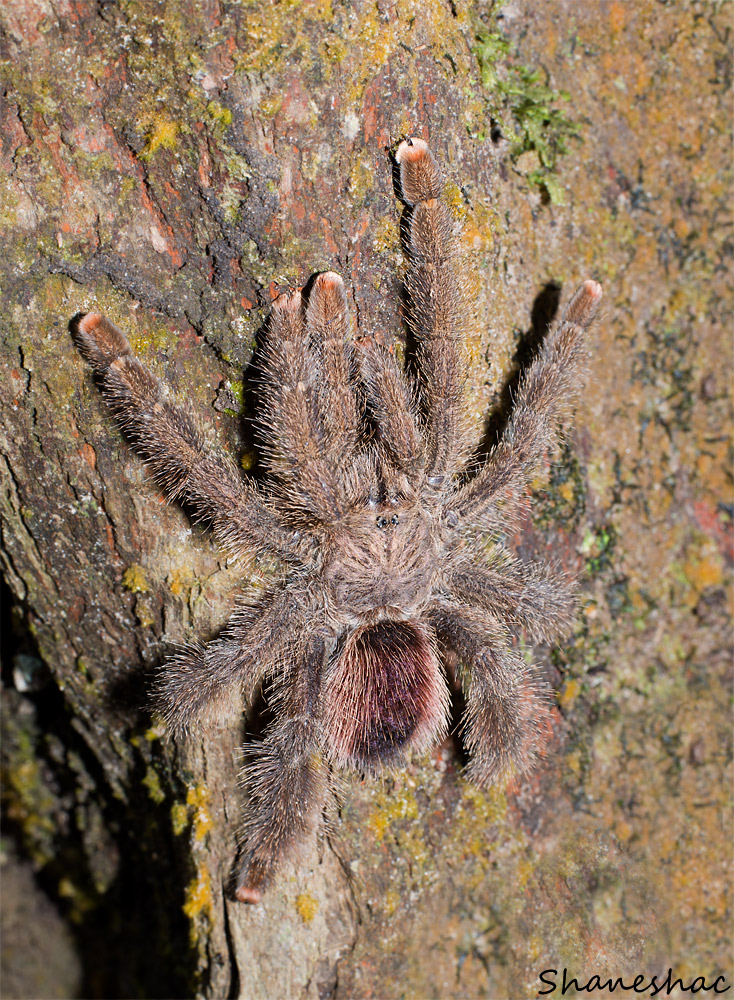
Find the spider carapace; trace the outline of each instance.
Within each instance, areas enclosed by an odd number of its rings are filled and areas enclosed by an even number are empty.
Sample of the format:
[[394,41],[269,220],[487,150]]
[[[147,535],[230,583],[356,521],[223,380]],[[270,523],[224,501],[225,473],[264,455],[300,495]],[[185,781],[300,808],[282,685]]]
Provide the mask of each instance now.
[[503,437],[480,465],[468,466],[477,447],[467,417],[467,374],[463,348],[469,305],[457,224],[442,198],[441,172],[425,141],[409,137],[394,152],[396,190],[404,205],[401,229],[406,262],[405,291],[407,320],[414,343],[416,377],[405,372],[393,353],[370,337],[350,338],[344,281],[333,271],[316,276],[307,295],[297,290],[280,295],[273,304],[265,340],[258,427],[268,478],[263,486],[245,478],[189,408],[170,399],[167,389],[135,357],[123,333],[97,313],[80,314],[71,322],[75,341],[97,377],[104,398],[169,499],[182,499],[197,517],[207,518],[224,551],[233,557],[269,556],[279,566],[264,594],[242,596],[221,635],[207,645],[192,643],[163,665],[157,683],[156,702],[172,730],[179,731],[247,704],[264,683],[275,717],[246,770],[248,810],[233,892],[242,902],[257,903],[280,863],[318,827],[334,769],[378,770],[434,745],[445,735],[450,702],[443,658],[450,649],[465,698],[464,741],[470,756],[469,777],[485,785],[512,767],[527,771],[536,756],[547,702],[543,681],[520,651],[516,635],[549,642],[567,632],[574,619],[573,584],[550,564],[520,562],[502,542],[524,505],[528,485],[557,443],[560,423],[571,414],[585,361],[584,334],[598,310],[602,287],[590,279],[578,289],[521,380]]

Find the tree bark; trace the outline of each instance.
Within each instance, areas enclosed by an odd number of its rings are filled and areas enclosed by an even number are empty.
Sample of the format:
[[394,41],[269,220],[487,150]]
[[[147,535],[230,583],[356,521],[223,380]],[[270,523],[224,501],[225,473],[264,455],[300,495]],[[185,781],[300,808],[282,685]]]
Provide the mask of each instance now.
[[[539,970],[591,953],[598,938],[617,974],[669,960],[648,919],[656,904],[639,881],[667,849],[652,838],[638,854],[624,847],[636,821],[620,809],[599,740],[613,725],[602,709],[619,693],[606,668],[617,655],[641,668],[629,687],[638,690],[667,622],[694,660],[711,662],[711,692],[723,683],[721,591],[730,542],[718,506],[723,452],[674,494],[670,506],[650,516],[657,539],[678,538],[669,562],[693,559],[689,590],[658,596],[653,622],[642,568],[660,550],[639,524],[638,496],[653,497],[670,470],[637,466],[659,445],[641,445],[659,379],[694,365],[680,325],[677,342],[653,339],[665,306],[642,312],[626,272],[635,241],[617,226],[610,246],[601,239],[609,198],[623,212],[644,195],[604,84],[619,36],[634,53],[640,27],[614,3],[597,5],[612,33],[588,29],[589,65],[581,69],[568,53],[579,31],[573,3],[509,4],[499,25],[493,4],[356,2],[131,4],[12,0],[0,12],[2,54],[3,258],[2,415],[2,564],[6,585],[3,691],[5,810],[43,886],[73,923],[84,968],[84,996],[313,997],[535,995]],[[245,723],[172,741],[149,711],[150,676],[174,643],[218,633],[239,589],[268,571],[256,565],[248,578],[224,560],[207,531],[161,499],[111,419],[68,333],[69,320],[81,309],[102,311],[126,332],[142,360],[212,422],[223,443],[257,476],[257,457],[248,423],[256,397],[248,367],[273,295],[323,269],[337,269],[348,280],[354,328],[405,348],[400,311],[400,240],[387,146],[410,132],[426,136],[448,173],[448,199],[465,224],[477,318],[471,335],[472,407],[479,441],[491,408],[504,410],[513,368],[558,303],[558,284],[608,272],[617,315],[600,336],[604,356],[593,368],[609,391],[590,397],[537,516],[514,541],[521,551],[545,551],[588,575],[585,623],[564,655],[536,652],[561,694],[548,763],[533,780],[484,794],[463,782],[457,743],[381,782],[350,781],[329,830],[254,908],[232,903],[226,893],[243,803],[237,777]],[[681,269],[688,303],[708,284],[694,380],[714,372],[724,278],[691,250],[693,278],[676,248],[724,209],[725,191],[679,208],[688,230],[639,261],[651,299],[682,309],[666,290],[667,268]],[[686,32],[713,67],[724,19],[641,3],[654,54]],[[677,449],[694,449],[725,412],[725,392],[708,385],[685,412],[666,412]],[[598,914],[598,887],[621,879],[630,933],[613,931]],[[667,78],[646,95],[654,111],[697,96]],[[690,781],[721,789],[714,751],[699,765],[689,747]],[[681,948],[719,968],[709,923]],[[517,70],[527,62],[551,67],[546,97]],[[601,773],[610,784],[593,821],[581,807]],[[677,719],[667,693],[648,693],[647,711]],[[726,726],[714,693],[703,708],[714,732]],[[663,763],[635,779],[639,794],[662,781]],[[710,75],[702,85],[716,115],[725,97]],[[629,329],[652,339],[624,354],[618,346]],[[584,74],[569,108],[550,84],[571,88],[575,72]],[[573,891],[556,880],[570,857],[579,874]],[[629,447],[616,466],[612,422]],[[657,191],[668,209],[676,197],[660,174]],[[643,394],[634,415],[624,409],[631,385]],[[714,820],[708,834],[726,855],[725,836]],[[537,123],[511,93],[522,85]],[[583,128],[584,146],[563,123],[573,118]],[[639,126],[638,155],[652,159]],[[631,221],[640,240],[647,216]],[[619,79],[635,76],[622,60]]]

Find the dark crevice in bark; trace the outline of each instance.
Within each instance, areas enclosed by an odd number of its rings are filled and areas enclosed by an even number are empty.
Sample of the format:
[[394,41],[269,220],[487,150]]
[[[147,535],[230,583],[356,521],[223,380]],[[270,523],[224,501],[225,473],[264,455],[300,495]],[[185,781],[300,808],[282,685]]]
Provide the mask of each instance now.
[[[80,734],[78,725],[25,624],[27,615],[2,582],[0,588],[2,613],[3,799],[3,831],[15,840],[20,855],[33,861],[38,884],[68,920],[83,969],[82,998],[187,996],[196,962],[189,946],[188,924],[179,905],[172,907],[169,887],[178,881],[181,847],[173,841],[167,805],[153,806],[144,784],[145,763],[140,758],[123,784],[130,791],[126,802],[115,795],[89,737]],[[32,760],[35,776],[33,786],[24,778]]]

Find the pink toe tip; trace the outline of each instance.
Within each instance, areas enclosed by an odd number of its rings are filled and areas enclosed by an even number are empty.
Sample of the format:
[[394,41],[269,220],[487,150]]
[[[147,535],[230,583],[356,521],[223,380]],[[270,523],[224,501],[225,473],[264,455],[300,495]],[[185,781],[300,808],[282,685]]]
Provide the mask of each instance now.
[[428,149],[428,145],[423,139],[416,137],[410,137],[400,143],[395,153],[395,159],[399,164],[405,161],[411,162],[421,158],[425,155]]
[[296,310],[300,307],[301,299],[301,295],[300,290],[296,290],[290,289],[279,294],[272,304],[273,308],[279,310]]
[[91,312],[84,315],[78,322],[78,327],[80,331],[86,334],[90,334],[102,321],[102,317],[100,314]]
[[329,288],[342,287],[344,283],[342,278],[338,273],[331,271],[320,273],[315,281],[323,288]]
[[250,904],[255,904],[261,901],[262,897],[262,889],[251,887],[245,885],[239,887],[235,893],[235,898],[240,902]]

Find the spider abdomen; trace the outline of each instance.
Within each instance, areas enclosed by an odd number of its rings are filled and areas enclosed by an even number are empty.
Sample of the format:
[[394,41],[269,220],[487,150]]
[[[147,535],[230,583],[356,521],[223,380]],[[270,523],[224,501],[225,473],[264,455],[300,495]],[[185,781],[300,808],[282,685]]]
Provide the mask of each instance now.
[[387,621],[361,626],[350,633],[325,678],[325,730],[328,749],[337,765],[372,770],[401,756],[408,747],[423,749],[437,740],[445,729],[449,704],[447,686],[440,663],[432,630],[418,620]]

